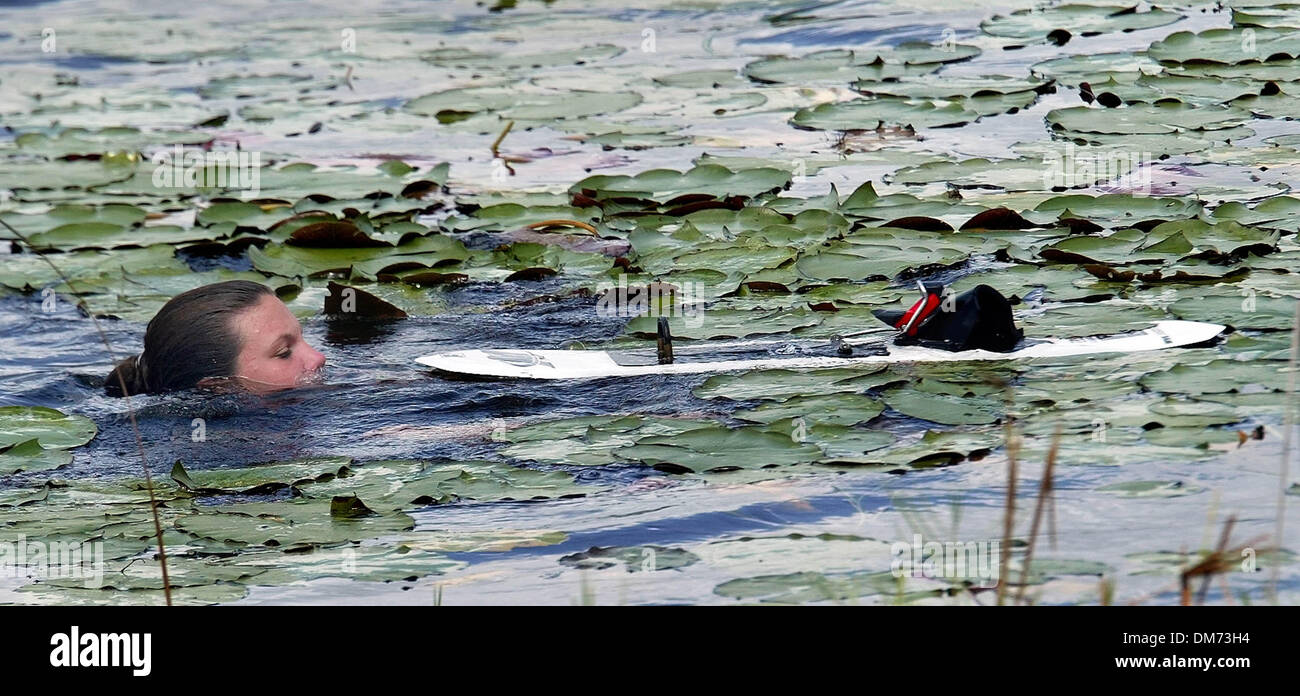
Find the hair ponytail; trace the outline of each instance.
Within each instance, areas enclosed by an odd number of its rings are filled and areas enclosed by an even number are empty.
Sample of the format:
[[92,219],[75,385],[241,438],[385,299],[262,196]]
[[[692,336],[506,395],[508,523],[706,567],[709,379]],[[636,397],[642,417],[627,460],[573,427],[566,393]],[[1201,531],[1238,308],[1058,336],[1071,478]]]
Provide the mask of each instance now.
[[[149,392],[147,376],[139,354],[120,361],[110,373],[105,382],[105,390],[108,395],[118,397],[129,395],[135,395]],[[127,393],[122,393],[122,383],[125,382]]]

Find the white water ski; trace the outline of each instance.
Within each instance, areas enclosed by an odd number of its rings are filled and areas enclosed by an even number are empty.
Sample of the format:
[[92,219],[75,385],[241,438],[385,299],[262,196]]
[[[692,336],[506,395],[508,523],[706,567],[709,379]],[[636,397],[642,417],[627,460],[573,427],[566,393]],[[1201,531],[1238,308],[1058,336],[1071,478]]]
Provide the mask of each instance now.
[[654,356],[632,356],[629,352],[590,350],[550,350],[494,349],[452,351],[419,357],[416,362],[444,373],[476,377],[514,379],[582,379],[659,374],[691,374],[779,368],[795,369],[845,367],[864,364],[1009,360],[1076,356],[1107,353],[1148,351],[1196,344],[1212,339],[1224,330],[1225,326],[1209,323],[1172,320],[1157,322],[1149,329],[1096,337],[1043,340],[1013,352],[1001,353],[979,350],[953,352],[916,346],[887,346],[889,353],[856,357],[807,356],[654,364]]

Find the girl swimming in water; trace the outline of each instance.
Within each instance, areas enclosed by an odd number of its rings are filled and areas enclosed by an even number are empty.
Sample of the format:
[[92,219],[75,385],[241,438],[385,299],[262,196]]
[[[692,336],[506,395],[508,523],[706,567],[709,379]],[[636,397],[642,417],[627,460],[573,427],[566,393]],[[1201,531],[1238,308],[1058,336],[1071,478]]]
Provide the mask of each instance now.
[[123,396],[123,383],[128,394],[156,393],[227,384],[256,393],[264,393],[318,381],[326,358],[303,340],[299,321],[269,287],[254,282],[240,280],[210,284],[181,293],[167,302],[147,325],[142,353],[120,361],[106,379],[105,390],[111,396]]

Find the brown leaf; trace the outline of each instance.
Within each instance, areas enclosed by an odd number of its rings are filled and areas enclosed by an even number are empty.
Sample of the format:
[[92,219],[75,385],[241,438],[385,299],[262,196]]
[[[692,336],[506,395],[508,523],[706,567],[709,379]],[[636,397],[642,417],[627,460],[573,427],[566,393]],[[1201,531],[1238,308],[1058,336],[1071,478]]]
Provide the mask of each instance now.
[[294,231],[285,242],[290,245],[317,248],[358,248],[392,246],[386,242],[370,238],[353,223],[346,221],[333,221],[309,224]]
[[990,230],[1017,230],[1038,227],[1014,211],[1004,207],[984,211],[975,215],[959,228],[964,231],[977,229]]
[[890,221],[881,226],[886,227],[915,230],[920,231],[955,231],[949,224],[934,218],[923,216],[909,216]]
[[431,285],[453,285],[468,282],[469,278],[467,275],[459,273],[441,273],[433,271],[426,271],[428,272],[416,273],[400,278],[401,281],[409,284],[422,286]]
[[324,302],[324,314],[370,319],[389,319],[406,318],[408,313],[364,290],[330,281],[328,285],[329,293]]
[[425,180],[418,180],[405,186],[399,195],[406,198],[423,199],[436,193],[440,190],[440,186],[436,182]]
[[1120,282],[1130,282],[1137,275],[1134,271],[1118,269],[1106,264],[1100,263],[1084,263],[1082,268],[1099,279],[1107,281]]
[[542,267],[531,267],[514,272],[505,278],[505,281],[510,281],[527,280],[534,281],[557,275],[557,271],[553,269]]

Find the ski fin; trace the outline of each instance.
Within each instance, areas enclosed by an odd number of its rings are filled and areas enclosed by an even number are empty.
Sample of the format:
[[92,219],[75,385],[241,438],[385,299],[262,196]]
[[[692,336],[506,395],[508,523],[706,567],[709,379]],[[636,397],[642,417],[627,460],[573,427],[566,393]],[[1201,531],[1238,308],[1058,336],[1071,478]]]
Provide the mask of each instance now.
[[662,365],[673,364],[672,337],[670,331],[668,319],[665,317],[659,317],[657,323],[657,337],[658,363]]

